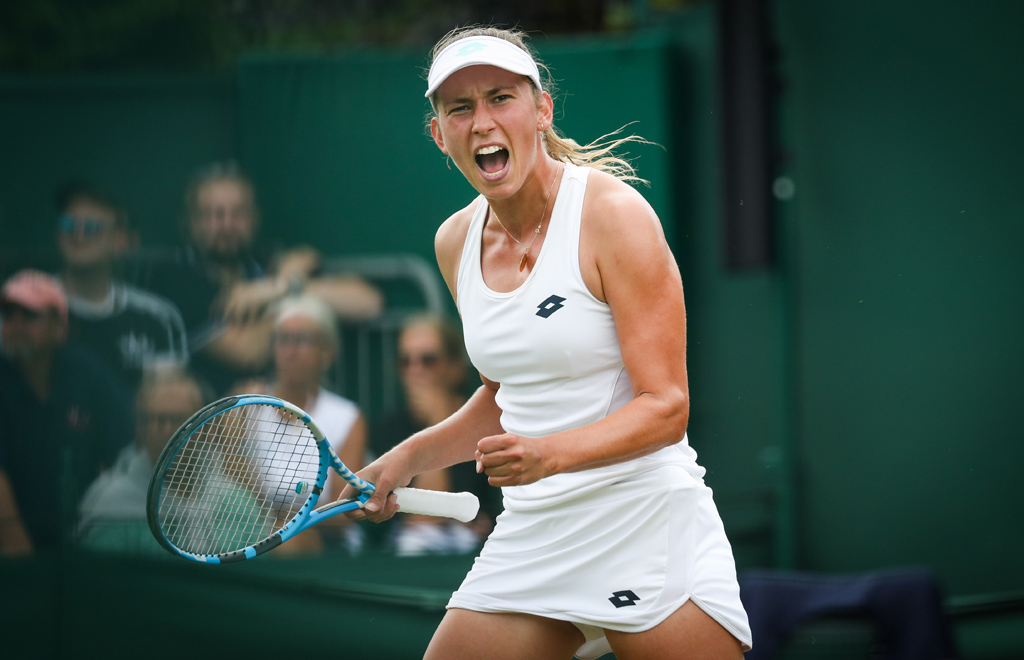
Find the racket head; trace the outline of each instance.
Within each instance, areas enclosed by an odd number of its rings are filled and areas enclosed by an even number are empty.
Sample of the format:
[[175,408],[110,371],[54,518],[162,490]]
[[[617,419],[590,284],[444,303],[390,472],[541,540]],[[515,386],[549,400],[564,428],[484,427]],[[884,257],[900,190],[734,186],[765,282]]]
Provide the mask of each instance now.
[[305,528],[324,488],[329,470],[338,459],[309,415],[286,401],[266,395],[243,395],[223,398],[201,409],[186,421],[171,438],[156,463],[147,498],[147,517],[152,533],[167,551],[187,559],[208,564],[230,563],[252,558],[279,545]]

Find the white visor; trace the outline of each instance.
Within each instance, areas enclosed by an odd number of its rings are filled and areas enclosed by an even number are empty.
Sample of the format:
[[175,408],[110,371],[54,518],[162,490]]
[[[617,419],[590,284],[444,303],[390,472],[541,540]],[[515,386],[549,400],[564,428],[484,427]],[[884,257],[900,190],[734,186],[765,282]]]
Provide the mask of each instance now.
[[542,89],[538,67],[530,55],[512,43],[503,39],[487,36],[478,36],[458,40],[444,48],[433,61],[428,76],[428,89],[424,95],[429,98],[449,76],[463,68],[475,65],[492,65],[531,78],[538,89]]

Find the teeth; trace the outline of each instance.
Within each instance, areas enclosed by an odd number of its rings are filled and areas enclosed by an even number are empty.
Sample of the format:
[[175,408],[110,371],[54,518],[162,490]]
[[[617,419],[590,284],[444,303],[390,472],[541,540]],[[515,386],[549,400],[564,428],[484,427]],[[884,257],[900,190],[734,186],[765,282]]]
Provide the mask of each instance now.
[[496,145],[485,147],[480,149],[475,153],[478,155],[485,155],[495,153],[503,149],[503,148]]

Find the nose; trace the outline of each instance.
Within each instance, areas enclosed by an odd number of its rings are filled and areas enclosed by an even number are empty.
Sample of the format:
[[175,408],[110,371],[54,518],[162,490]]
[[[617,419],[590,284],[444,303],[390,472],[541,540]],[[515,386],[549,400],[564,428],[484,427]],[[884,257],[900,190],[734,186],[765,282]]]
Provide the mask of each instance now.
[[492,114],[485,103],[479,103],[474,110],[473,119],[473,131],[479,134],[485,134],[493,130],[495,126]]
[[222,229],[230,223],[230,211],[226,207],[218,206],[212,210],[210,217],[212,226],[217,229]]

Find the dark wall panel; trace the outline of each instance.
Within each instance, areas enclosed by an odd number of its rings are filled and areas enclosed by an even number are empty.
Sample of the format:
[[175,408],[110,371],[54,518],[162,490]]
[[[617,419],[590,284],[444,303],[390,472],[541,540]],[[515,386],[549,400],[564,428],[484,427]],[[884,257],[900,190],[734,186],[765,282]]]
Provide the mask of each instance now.
[[69,178],[86,178],[103,187],[126,204],[145,245],[173,244],[183,209],[182,190],[194,168],[204,162],[234,156],[237,147],[235,89],[233,76],[81,76],[0,78],[0,207],[0,234],[3,252],[53,249],[56,217],[53,200],[56,187]]
[[1020,376],[1024,371],[1024,273],[1019,252],[1024,243],[1024,201],[1019,192],[1024,175],[1024,41],[1024,5],[1013,1],[977,3],[887,2],[831,3],[779,0],[777,14],[786,88],[783,129],[797,194],[783,209],[792,222],[797,381],[800,410],[798,432],[803,475],[802,542],[807,567],[843,571],[897,564],[925,564],[937,568],[953,592],[1024,588],[1024,565],[1019,560],[1024,534],[1017,523],[1024,485],[1018,474],[1024,455]]

